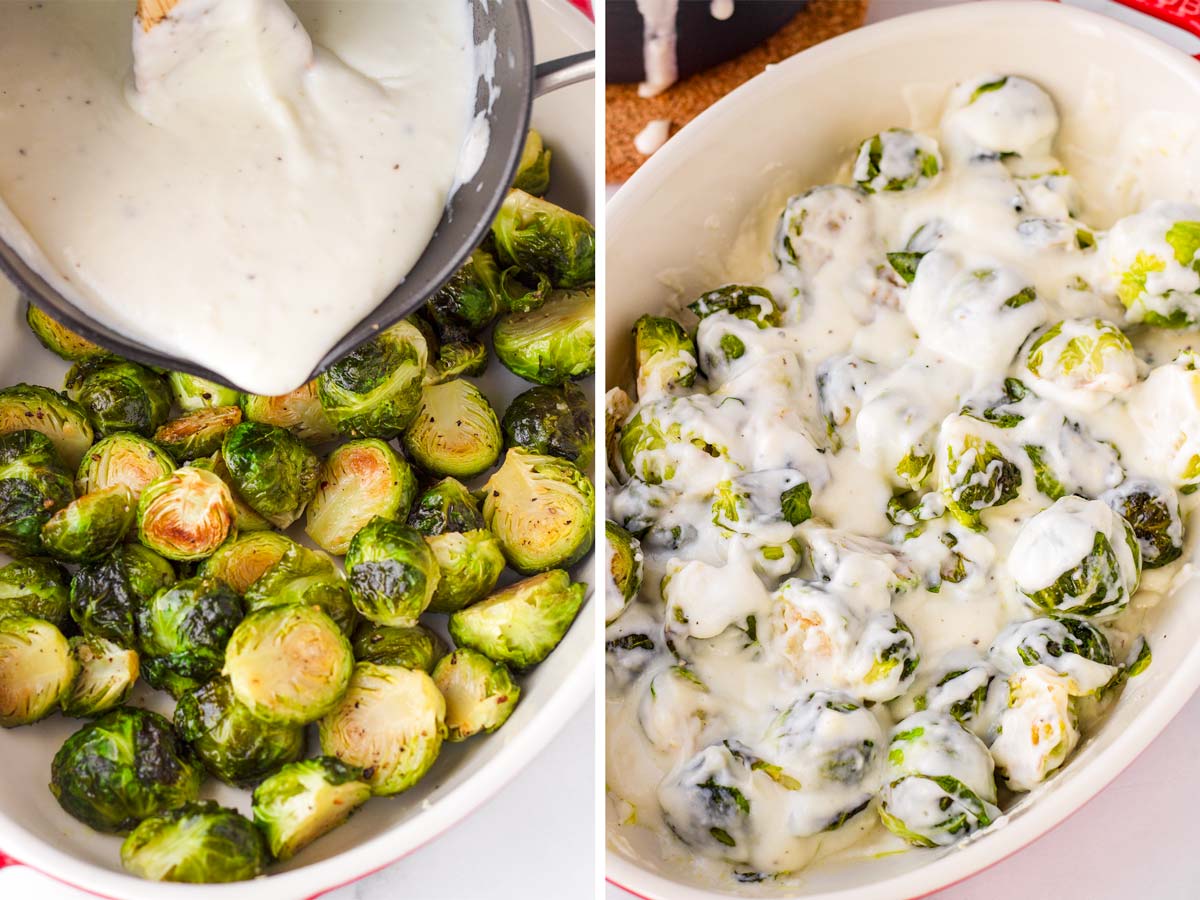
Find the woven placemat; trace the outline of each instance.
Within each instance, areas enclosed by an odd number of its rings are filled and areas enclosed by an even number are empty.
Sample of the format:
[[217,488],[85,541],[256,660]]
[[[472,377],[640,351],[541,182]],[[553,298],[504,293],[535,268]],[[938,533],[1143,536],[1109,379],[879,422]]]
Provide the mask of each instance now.
[[862,25],[866,14],[868,0],[811,0],[810,5],[783,28],[761,45],[734,59],[684,80],[657,97],[645,99],[638,96],[636,85],[606,84],[606,173],[609,184],[627,180],[645,160],[634,147],[634,139],[651,120],[670,119],[672,134],[727,93],[761,72],[768,65],[782,60],[808,47]]

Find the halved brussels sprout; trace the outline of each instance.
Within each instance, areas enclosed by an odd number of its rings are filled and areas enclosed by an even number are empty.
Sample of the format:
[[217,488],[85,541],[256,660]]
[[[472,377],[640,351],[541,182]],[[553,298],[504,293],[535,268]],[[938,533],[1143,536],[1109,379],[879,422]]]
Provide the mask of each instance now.
[[432,674],[433,680],[445,699],[446,708],[445,719],[448,741],[459,742],[482,732],[491,733],[505,723],[514,710],[520,695],[520,689],[505,666],[470,648],[459,648],[439,661]]
[[354,668],[353,676],[341,702],[319,722],[320,743],[323,754],[334,756],[350,765],[361,767],[375,795],[386,796],[399,793],[416,784],[436,760],[446,734],[444,698],[429,675],[424,671],[360,661]]
[[321,717],[334,708],[346,690],[354,665],[354,658],[348,639],[326,614],[315,607],[292,604],[259,610],[248,615],[235,630],[228,644],[222,674],[229,678],[235,697],[257,717],[276,724],[305,724]]
[[186,744],[177,737],[169,721],[155,712],[122,706],[77,730],[61,747],[52,761],[50,790],[67,813],[100,832],[126,832],[147,817],[183,806],[196,800],[203,777],[203,770],[195,763]]
[[1120,678],[1121,668],[1115,664],[1107,638],[1097,627],[1082,619],[1067,616],[1060,618],[1038,618],[1009,625],[996,636],[989,650],[989,659],[1002,674],[1009,675],[1019,672],[1022,667],[1039,665],[1047,667],[1062,677],[1069,693],[1073,696],[1100,695]]
[[184,580],[161,590],[148,600],[138,605],[136,615],[140,648],[144,658],[147,681],[152,679],[151,660],[157,660],[156,667],[199,682],[205,681],[220,671],[227,642],[243,617],[242,599],[226,584],[214,578],[196,578]]
[[132,433],[123,432],[101,439],[85,453],[79,465],[76,480],[77,494],[82,495],[120,484],[129,488],[135,502],[139,500],[144,489],[153,482],[173,472],[176,466],[173,457],[152,441]]
[[479,505],[462,483],[452,478],[444,478],[422,494],[413,507],[408,517],[408,524],[422,534],[429,536],[448,532],[463,532],[485,528],[486,524],[479,509]]
[[274,528],[273,524],[252,508],[238,493],[234,486],[234,480],[228,469],[221,453],[217,452],[211,458],[192,460],[192,466],[210,471],[223,481],[229,489],[234,505],[234,529],[238,532],[249,532],[269,530]]
[[562,570],[552,570],[514,584],[473,605],[449,616],[449,632],[458,646],[477,650],[492,659],[520,669],[529,668],[545,659],[564,637],[583,603],[585,588],[584,584],[572,584],[568,573]]
[[1137,539],[1140,549],[1143,569],[1152,569],[1164,566],[1178,559],[1183,553],[1184,527],[1180,513],[1178,495],[1166,484],[1146,479],[1131,479],[1102,495],[1101,499],[1130,524]]
[[589,479],[572,464],[560,458],[532,453],[515,447],[507,452],[503,465],[493,474],[484,487],[483,518],[498,539],[511,566],[523,574],[533,574],[555,568],[572,566],[586,555],[593,543],[594,489]]
[[148,438],[168,419],[172,403],[171,394],[163,378],[146,368],[135,363],[123,360],[100,359],[76,364],[66,375],[66,389],[84,410],[97,435],[106,436],[116,432],[131,431]]
[[329,421],[342,433],[357,437],[376,437],[387,440],[396,437],[410,423],[418,408],[428,357],[428,345],[425,336],[410,322],[402,321],[361,345],[322,374],[317,381],[320,400]]
[[467,532],[446,532],[425,538],[435,557],[440,574],[428,611],[440,613],[452,613],[486,597],[494,587],[505,566],[505,559],[499,541],[489,530],[474,530]]
[[440,574],[438,564],[432,550],[418,531],[403,524],[376,517],[360,530],[351,541],[345,560],[345,566],[355,607],[367,619],[385,625],[406,626],[415,624],[420,614],[428,608],[439,582]]
[[0,568],[0,618],[11,616],[28,616],[48,621],[62,629],[69,619],[69,589],[70,577],[61,566],[49,559],[33,558],[13,562]]
[[860,247],[877,241],[872,208],[865,193],[856,186],[840,185],[820,185],[790,198],[780,216],[776,232],[773,254],[781,270],[789,276],[815,274],[834,256],[843,252],[858,253]]
[[200,377],[181,372],[174,371],[167,374],[167,379],[170,391],[175,401],[184,412],[190,412],[206,408],[237,406],[241,399],[241,392]]
[[407,515],[418,490],[417,480],[408,464],[384,441],[377,439],[363,439],[349,442],[335,449],[325,461],[320,471],[317,492],[308,506],[305,531],[316,544],[328,552],[339,555],[345,554],[354,535],[373,518],[402,519]]
[[643,556],[640,543],[632,534],[612,521],[606,521],[605,526],[608,563],[606,585],[606,624],[611,624],[617,620],[628,606],[637,596],[641,586],[643,574]]
[[276,563],[266,570],[244,593],[247,612],[293,603],[319,608],[334,621],[345,635],[351,636],[358,619],[345,578],[325,553],[292,543]]
[[256,511],[278,527],[286,528],[299,518],[317,490],[320,470],[320,460],[306,445],[288,431],[279,427],[248,422],[239,424],[229,431],[222,446],[222,458],[231,476],[233,489]]
[[484,249],[476,249],[467,261],[427,303],[423,311],[444,343],[453,343],[477,334],[487,328],[502,309],[502,276],[492,255]]
[[121,848],[122,865],[129,872],[146,880],[202,884],[236,882],[255,878],[263,873],[270,859],[263,837],[253,823],[235,811],[206,800],[145,818],[125,839]]
[[1066,408],[1088,412],[1097,410],[1138,381],[1138,359],[1128,338],[1115,324],[1098,319],[1070,319],[1058,322],[1033,334],[1024,355],[1024,380],[1034,391]]
[[545,146],[540,133],[534,129],[529,129],[512,187],[538,197],[542,196],[549,190],[550,178],[551,150]]
[[1007,680],[1005,696],[1006,704],[999,717],[990,748],[997,772],[1011,791],[1029,791],[1065,762],[1080,738],[1074,704],[1066,681],[1047,667],[1038,665],[1025,668],[1011,675]]
[[519,189],[513,189],[509,193],[492,225],[492,231],[501,265],[515,265],[525,272],[545,274],[557,288],[571,288],[589,284],[595,280],[595,236],[593,226],[584,218]]
[[71,399],[46,387],[22,383],[0,390],[0,436],[27,430],[37,431],[49,438],[63,463],[72,468],[77,466],[92,443],[94,432],[86,411]]
[[0,726],[7,728],[34,723],[50,714],[68,694],[78,672],[78,664],[72,654],[67,640],[55,625],[43,620],[20,615],[0,619]]
[[310,445],[321,444],[336,437],[337,430],[326,414],[318,394],[317,382],[313,380],[288,394],[272,397],[249,394],[242,395],[241,404],[242,411],[247,421],[282,427],[293,433],[297,438]]
[[42,526],[41,535],[43,545],[51,556],[65,562],[81,563],[95,561],[105,556],[124,540],[136,518],[136,504],[129,488],[122,484],[115,485],[81,496],[59,510]]
[[99,563],[82,566],[72,579],[70,591],[71,615],[85,635],[103,637],[129,649],[137,647],[136,609],[146,603],[159,591],[175,583],[176,575],[170,563],[152,551],[138,544],[127,544],[116,549],[109,558]]
[[58,461],[58,455],[49,439],[37,431],[16,431],[0,436],[0,551],[19,557],[45,554],[40,530],[56,511],[68,505],[74,498],[73,487],[69,476]]
[[325,756],[286,765],[255,788],[252,801],[253,820],[265,837],[272,855],[279,860],[287,860],[302,848],[345,822],[347,818],[371,796],[371,789],[361,768],[348,765],[335,757]]
[[537,386],[517,396],[505,412],[502,423],[506,447],[519,446],[537,453],[561,457],[574,463],[582,470],[590,465],[594,449],[594,415],[587,394],[570,381],[559,387]]
[[493,344],[497,357],[506,368],[525,380],[542,385],[558,385],[568,380],[586,377],[595,371],[595,301],[594,288],[585,290],[555,291],[546,304],[533,311],[507,314],[500,317],[493,332]]
[[760,329],[776,326],[780,323],[780,315],[772,293],[765,288],[751,285],[728,284],[703,294],[688,307],[698,318],[703,319],[721,312],[726,312],[737,318],[753,321]]
[[693,852],[738,863],[749,863],[756,842],[751,803],[753,771],[747,761],[723,742],[706,747],[677,765],[659,784],[656,793],[668,829]]
[[26,318],[28,326],[34,335],[45,348],[65,360],[74,362],[109,355],[107,351],[59,323],[48,314],[31,303],[27,305]]
[[166,558],[178,561],[196,561],[211,555],[225,541],[233,526],[235,507],[229,487],[213,472],[193,466],[185,466],[154,482],[144,490],[137,506],[138,538],[143,544]]
[[237,785],[254,782],[284,765],[302,758],[305,748],[305,733],[302,725],[272,724],[254,716],[249,709],[237,700],[227,678],[214,678],[202,686],[181,696],[174,711],[174,724],[179,735],[188,742],[208,771],[227,783]]
[[1200,319],[1200,213],[1200,206],[1190,203],[1155,202],[1142,211],[1118,220],[1101,240],[1099,250],[1105,267],[1103,288],[1108,292],[1115,293],[1126,310],[1126,321],[1168,328],[1193,327]]
[[421,625],[396,627],[379,625],[368,621],[362,621],[354,636],[353,649],[357,660],[383,665],[419,669],[432,674],[435,665],[448,651],[446,644],[438,634]]
[[444,383],[425,386],[418,412],[403,437],[404,446],[409,456],[424,470],[437,475],[471,478],[484,472],[495,464],[503,445],[499,422],[495,412],[481,391],[465,379],[455,379]]
[[984,437],[965,431],[957,435],[944,425],[939,439],[938,468],[938,481],[948,509],[957,520],[967,527],[977,530],[983,529],[981,511],[1008,503],[1017,497],[1022,483],[1020,468],[1005,456],[996,445]]
[[201,457],[209,457],[220,450],[228,432],[242,421],[242,411],[236,406],[203,407],[184,414],[179,418],[170,420],[155,432],[154,441],[173,455],[176,459],[186,461]]
[[936,142],[931,138],[900,128],[886,130],[863,141],[860,145],[853,169],[853,179],[867,193],[879,191],[896,192],[926,187],[936,178],[942,168]]
[[670,318],[648,315],[640,316],[634,326],[635,354],[637,370],[637,396],[643,399],[659,393],[672,393],[679,388],[690,388],[695,382],[698,354],[695,342],[682,325]]
[[257,531],[235,537],[224,544],[211,556],[200,564],[197,574],[216,578],[228,584],[238,594],[245,595],[256,581],[282,558],[296,543],[285,535],[271,531]]
[[943,141],[953,146],[958,155],[967,159],[993,159],[1016,156],[1034,159],[1048,156],[1059,125],[1059,119],[1052,97],[1036,83],[1019,76],[988,74],[961,82],[953,90],[942,123]]
[[78,669],[78,674],[61,700],[63,714],[71,717],[96,717],[124,704],[138,679],[140,669],[138,653],[101,637],[77,636],[69,640],[70,649]]
[[458,341],[451,343],[447,343],[439,347],[436,360],[432,363],[432,371],[427,373],[425,384],[440,384],[455,378],[468,377],[480,377],[487,371],[489,360],[489,351],[487,345],[481,341]]

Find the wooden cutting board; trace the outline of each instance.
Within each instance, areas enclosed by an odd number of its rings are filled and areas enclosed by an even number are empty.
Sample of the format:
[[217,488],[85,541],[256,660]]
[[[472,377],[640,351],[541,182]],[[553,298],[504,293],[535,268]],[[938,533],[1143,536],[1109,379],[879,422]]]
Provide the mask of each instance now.
[[684,80],[656,98],[638,98],[636,84],[606,84],[606,171],[608,184],[620,183],[629,178],[645,159],[634,147],[634,139],[651,120],[670,119],[672,134],[727,93],[761,72],[767,65],[778,62],[822,41],[861,26],[866,16],[867,0],[811,0],[809,6],[766,42],[741,56]]

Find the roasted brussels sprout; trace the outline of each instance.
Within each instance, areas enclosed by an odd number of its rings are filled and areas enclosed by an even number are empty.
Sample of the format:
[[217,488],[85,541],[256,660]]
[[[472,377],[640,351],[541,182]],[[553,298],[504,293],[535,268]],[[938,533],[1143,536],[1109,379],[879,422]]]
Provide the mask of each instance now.
[[86,411],[71,399],[46,387],[22,383],[0,390],[0,436],[20,431],[31,430],[41,433],[50,440],[63,463],[72,468],[77,466],[92,443],[94,432]]
[[1178,559],[1183,553],[1184,530],[1177,493],[1167,485],[1147,479],[1131,479],[1102,495],[1101,499],[1130,524],[1139,544],[1143,569],[1152,569],[1164,566]]
[[292,543],[274,565],[267,569],[247,590],[244,597],[247,612],[294,603],[320,608],[348,636],[352,634],[358,618],[345,578],[325,553]]
[[245,595],[256,581],[280,560],[289,549],[296,546],[294,541],[284,535],[270,531],[256,531],[231,539],[221,546],[215,553],[200,564],[197,574],[216,578],[228,584],[238,594]]
[[170,452],[175,459],[186,461],[202,457],[210,457],[220,450],[228,432],[242,421],[242,410],[235,406],[203,407],[184,414],[179,418],[167,422],[154,433],[154,441],[161,447]]
[[67,506],[74,498],[71,478],[58,462],[58,456],[50,440],[37,431],[16,431],[0,436],[0,551],[16,556],[27,556],[45,554],[40,532],[43,526],[58,510]]
[[396,794],[414,785],[428,770],[436,759],[446,734],[445,701],[429,674],[424,671],[360,661],[355,667],[350,684],[339,704],[319,722],[321,752],[336,757],[345,763],[362,768],[374,794],[384,796]]
[[34,335],[45,348],[65,360],[74,362],[109,355],[107,351],[59,323],[48,314],[31,303],[27,306],[26,319],[28,326]]
[[1138,381],[1138,361],[1131,343],[1116,325],[1100,319],[1070,319],[1061,321],[1033,334],[1024,355],[1023,379],[1035,392],[1070,410],[1088,412],[1097,410]]
[[330,553],[345,555],[353,536],[373,518],[402,519],[407,515],[418,490],[417,481],[409,465],[386,442],[376,439],[363,439],[345,443],[331,453],[320,470],[318,491],[308,506],[305,531],[318,546]]
[[286,528],[299,518],[317,490],[320,471],[320,460],[306,445],[288,431],[279,427],[254,423],[242,423],[230,430],[222,446],[222,458],[231,476],[233,489],[256,511],[278,527]]
[[453,478],[445,478],[423,493],[413,507],[408,517],[408,524],[422,534],[429,536],[448,532],[463,532],[485,528],[486,524],[479,509],[479,505],[465,486]]
[[104,637],[130,650],[137,646],[136,609],[151,599],[157,592],[175,583],[175,572],[170,563],[152,551],[138,544],[128,544],[116,549],[109,558],[99,563],[82,566],[72,580],[70,590],[70,614],[85,635]]
[[178,405],[185,413],[201,409],[237,406],[240,402],[242,394],[236,390],[199,377],[181,372],[168,372],[167,379],[171,394]]
[[427,373],[425,384],[440,384],[457,378],[482,376],[486,372],[489,361],[489,351],[487,345],[481,341],[457,341],[452,343],[446,343],[439,347],[436,360],[432,363],[432,371]]
[[122,484],[115,484],[107,488],[83,495],[60,509],[41,527],[42,544],[50,555],[61,561],[79,563],[96,561],[109,553],[124,540],[136,518],[136,505],[130,489]]
[[96,434],[102,436],[125,431],[134,432],[148,438],[168,419],[172,403],[170,391],[162,378],[150,370],[130,361],[102,359],[76,364],[67,375],[66,384],[68,392],[85,411]]
[[686,760],[661,781],[656,792],[667,828],[693,851],[739,863],[749,862],[756,840],[751,818],[752,808],[748,794],[752,794],[750,764],[723,743],[708,746]]
[[250,709],[253,715],[275,724],[303,724],[314,721],[333,709],[345,691],[355,663],[349,640],[326,614],[315,607],[292,604],[264,609],[249,614],[235,630],[227,646],[223,674],[229,679],[235,697]]
[[476,249],[467,261],[429,301],[423,311],[444,343],[454,343],[475,335],[487,328],[498,313],[504,310],[502,276],[492,255],[484,249]]
[[870,137],[860,144],[853,171],[853,179],[867,194],[881,191],[894,192],[926,187],[934,181],[941,169],[941,162],[936,142],[930,138],[904,129],[892,128]]
[[1052,141],[1059,128],[1059,118],[1052,98],[1037,84],[1019,76],[989,74],[961,82],[953,90],[942,123],[943,140],[953,147],[957,156],[966,159],[995,159],[1007,156],[1016,156],[1034,159],[1050,155]]
[[69,640],[70,649],[78,668],[78,675],[62,698],[61,704],[63,715],[74,717],[96,717],[125,703],[139,676],[139,657],[135,650],[125,648],[102,637],[76,636]]
[[46,621],[21,615],[0,619],[0,726],[9,728],[33,723],[50,714],[69,693],[78,672],[78,663],[72,655],[68,642],[56,626]]
[[49,559],[32,558],[13,562],[0,568],[0,618],[11,616],[27,616],[48,621],[60,628],[64,627],[69,619],[69,589],[70,577],[61,566]]
[[354,605],[365,618],[383,625],[406,626],[415,624],[419,616],[429,606],[440,579],[438,564],[433,552],[421,534],[409,526],[381,518],[375,518],[360,530],[351,541],[345,560],[345,564]]
[[550,178],[551,151],[545,145],[539,132],[531,128],[527,135],[512,187],[538,197],[543,196],[549,188]]
[[638,398],[644,399],[657,394],[672,393],[678,388],[688,388],[694,384],[698,357],[696,344],[681,324],[668,317],[642,315],[635,324],[634,332]]
[[[1022,483],[1021,471],[992,441],[970,430],[956,427],[949,423],[943,425],[938,444],[937,465],[938,481],[948,510],[963,525],[976,530],[983,529],[981,511],[1008,503],[1016,498]],[[949,422],[963,423],[963,416]]]
[[458,646],[474,649],[494,660],[521,669],[529,668],[545,659],[564,637],[583,603],[585,588],[584,584],[572,584],[568,573],[562,570],[552,570],[525,580],[501,590],[490,597],[450,616],[449,631]]
[[176,466],[173,457],[152,441],[132,433],[123,432],[106,437],[99,441],[84,454],[76,478],[76,491],[80,495],[96,492],[120,483],[129,488],[136,503],[147,486],[174,471]]
[[236,699],[227,678],[214,678],[202,686],[181,696],[174,711],[174,724],[179,735],[187,741],[208,770],[223,781],[235,785],[250,783],[303,756],[305,748],[304,730],[302,725],[273,724],[260,719]]
[[842,247],[856,248],[873,239],[875,234],[873,212],[865,193],[856,186],[838,185],[821,185],[790,198],[781,214],[776,233],[773,254],[781,270],[787,275],[814,274]]
[[404,321],[378,334],[333,365],[318,378],[318,391],[322,406],[331,423],[342,433],[357,437],[375,437],[387,440],[396,437],[411,422],[418,408],[428,359],[428,344],[421,332],[409,322]]
[[595,278],[595,236],[593,227],[586,219],[519,189],[510,190],[493,224],[492,231],[501,265],[515,265],[525,272],[545,274],[556,287],[573,288],[592,283]]
[[1098,628],[1084,620],[1068,616],[1060,618],[1038,618],[1009,625],[994,638],[989,653],[990,662],[1003,674],[1012,675],[1025,666],[1043,665],[1062,677],[1069,693],[1073,696],[1099,695],[1118,679],[1121,668],[1115,665],[1107,638]]
[[735,317],[753,322],[761,329],[779,325],[780,318],[778,309],[773,296],[769,290],[758,286],[748,285],[728,284],[705,293],[687,307],[699,318],[703,319],[721,312],[729,313]]
[[1137,213],[1118,220],[1100,241],[1099,252],[1105,268],[1103,289],[1116,295],[1126,309],[1126,321],[1168,328],[1193,327],[1200,319],[1200,258],[1200,206],[1189,203],[1158,202]]
[[455,379],[441,384],[426,385],[417,414],[402,437],[407,454],[423,469],[437,475],[470,478],[485,472],[495,464],[503,445],[499,422],[495,412],[481,391],[465,379]]
[[67,813],[98,831],[124,833],[149,816],[184,806],[196,800],[204,771],[195,763],[186,744],[178,739],[169,721],[155,712],[122,706],[77,730],[61,747],[52,761],[50,790]]
[[589,479],[572,464],[560,458],[533,453],[515,447],[507,452],[503,466],[493,474],[484,487],[483,518],[498,539],[511,566],[523,574],[532,574],[560,567],[569,567],[585,556],[593,544],[594,490]]
[[131,873],[146,880],[189,883],[226,883],[252,879],[262,874],[270,860],[263,837],[253,823],[233,810],[222,807],[213,801],[202,801],[151,816],[140,823],[125,839],[121,848],[122,866]]
[[452,613],[486,597],[494,587],[505,566],[505,559],[499,541],[491,532],[484,529],[465,532],[446,532],[425,538],[436,560],[440,575],[428,611],[440,613]]
[[317,382],[313,380],[288,394],[272,397],[249,394],[242,395],[241,402],[242,411],[247,421],[285,428],[306,444],[317,445],[333,439],[337,434],[337,430],[326,414],[318,394]]
[[611,624],[619,618],[626,608],[637,596],[641,586],[643,573],[643,556],[639,540],[619,525],[611,521],[606,521],[605,528],[608,563],[606,585],[606,624]]
[[1079,734],[1075,711],[1066,680],[1045,666],[1037,665],[1022,669],[1007,678],[1006,704],[993,730],[995,737],[990,746],[997,773],[1012,791],[1030,791],[1064,762],[1079,741]]
[[398,666],[432,673],[435,665],[448,651],[446,644],[438,634],[421,625],[398,627],[380,625],[364,620],[358,627],[353,640],[353,650],[357,660],[392,666]]
[[233,530],[239,533],[269,530],[274,528],[273,524],[251,507],[238,493],[233,485],[233,478],[225,463],[221,452],[217,452],[211,458],[194,460],[189,464],[196,468],[204,469],[213,473],[228,487],[234,506]]
[[590,465],[594,449],[594,416],[587,394],[571,382],[567,382],[559,387],[537,386],[517,396],[505,412],[502,423],[506,446],[519,446],[536,453],[561,457],[574,463],[582,470]]
[[169,559],[180,561],[196,561],[211,555],[225,540],[232,530],[236,510],[229,487],[213,472],[193,466],[185,466],[154,482],[144,490],[137,506],[138,537],[142,544]]
[[345,822],[347,818],[372,795],[362,769],[344,763],[335,757],[324,756],[286,765],[255,788],[253,795],[253,820],[265,837],[272,855],[279,860],[287,860],[302,848]]
[[459,742],[481,732],[491,733],[505,723],[514,710],[520,695],[520,689],[505,666],[470,648],[459,648],[439,661],[432,674],[433,680],[445,699],[447,739],[452,742]]
[[530,312],[506,314],[500,317],[493,332],[494,349],[501,363],[516,375],[530,382],[545,385],[558,385],[568,380],[586,377],[595,371],[595,346],[594,289],[554,292],[546,304]]
[[149,600],[139,604],[136,613],[140,647],[146,667],[146,677],[151,683],[156,667],[199,682],[207,681],[221,669],[226,645],[243,616],[242,600],[228,585],[214,578],[198,577],[184,580],[158,591]]

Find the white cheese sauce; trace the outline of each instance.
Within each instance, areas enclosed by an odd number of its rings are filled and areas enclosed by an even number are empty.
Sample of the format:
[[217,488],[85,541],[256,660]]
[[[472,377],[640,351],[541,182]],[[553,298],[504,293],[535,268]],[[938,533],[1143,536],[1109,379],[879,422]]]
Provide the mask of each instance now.
[[[39,267],[74,303],[136,341],[210,368],[245,389],[274,396],[295,388],[342,335],[376,306],[416,264],[443,213],[472,120],[477,76],[469,0],[357,0],[348,3],[329,0],[181,0],[167,19],[146,33],[133,18],[133,2],[49,0],[5,5],[0,38],[0,227],[5,238],[40,260]],[[473,148],[487,140],[474,129]]]

